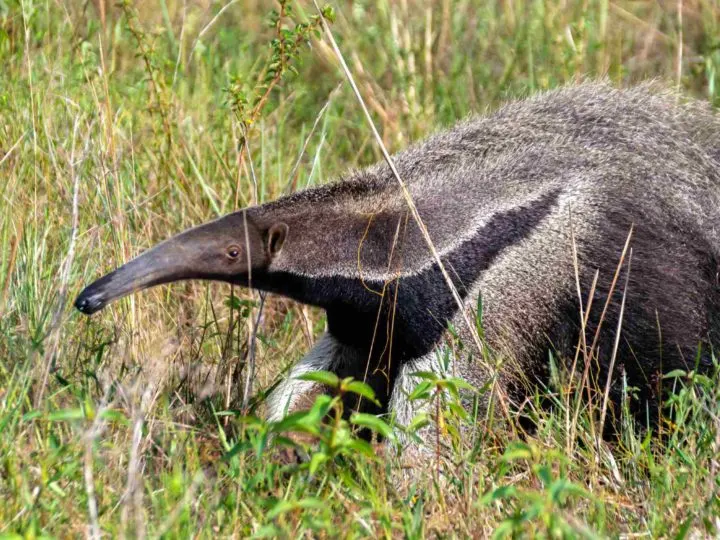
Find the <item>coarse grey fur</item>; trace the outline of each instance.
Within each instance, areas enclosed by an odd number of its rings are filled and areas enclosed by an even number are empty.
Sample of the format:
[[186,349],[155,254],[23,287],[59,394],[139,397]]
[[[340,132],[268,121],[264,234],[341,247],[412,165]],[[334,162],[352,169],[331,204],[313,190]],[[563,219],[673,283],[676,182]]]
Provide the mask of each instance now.
[[[573,238],[576,246],[583,305],[587,305],[593,276],[600,271],[586,336],[591,341],[631,227],[632,264],[615,375],[623,368],[631,384],[642,389],[634,410],[656,414],[660,374],[675,368],[692,368],[700,345],[700,369],[710,364],[709,345],[720,343],[720,174],[720,122],[705,104],[681,99],[673,93],[649,84],[621,91],[598,83],[570,87],[511,103],[489,115],[468,120],[393,156],[434,243],[466,304],[474,308],[481,294],[486,338],[491,350],[507,366],[503,378],[514,397],[522,397],[526,383],[544,379],[549,349],[572,361],[580,334],[579,305],[573,261]],[[313,369],[328,369],[370,382],[383,405],[375,413],[392,408],[407,422],[414,412],[405,398],[416,366],[434,366],[439,352],[447,342],[447,328],[451,322],[470,345],[468,331],[388,166],[382,163],[348,175],[346,179],[235,213],[176,236],[85,289],[76,303],[82,311],[95,312],[112,299],[144,287],[178,279],[219,279],[282,294],[327,310],[329,332],[291,374]],[[617,326],[626,265],[601,327],[595,380],[604,384]],[[270,418],[277,418],[298,402],[294,396],[318,390],[291,378],[281,384],[270,402]],[[462,360],[453,367],[455,374],[480,387],[489,375],[479,364]],[[219,255],[231,243],[242,246],[247,261],[229,263]]]

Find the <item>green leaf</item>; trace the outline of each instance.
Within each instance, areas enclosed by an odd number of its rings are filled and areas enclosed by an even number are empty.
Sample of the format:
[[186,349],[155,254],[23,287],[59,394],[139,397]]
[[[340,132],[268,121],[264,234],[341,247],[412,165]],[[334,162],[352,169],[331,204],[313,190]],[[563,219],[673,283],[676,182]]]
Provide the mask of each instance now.
[[312,455],[310,460],[309,467],[309,474],[314,475],[321,464],[325,463],[329,458],[325,453],[321,452],[317,452]]
[[509,499],[515,496],[517,492],[517,487],[510,485],[508,486],[501,486],[490,492],[484,495],[481,499],[481,504],[486,505],[494,501]]
[[243,308],[249,308],[254,307],[258,304],[254,300],[248,299],[241,299],[234,295],[232,295],[224,301],[225,306],[232,309],[239,311]]
[[430,423],[430,419],[428,413],[424,412],[420,412],[414,416],[410,423],[406,427],[406,432],[412,433],[426,426]]
[[372,445],[363,439],[356,438],[347,443],[347,449],[352,450],[369,458],[377,457]]
[[22,540],[26,537],[24,537],[16,533],[0,533],[0,540]]
[[81,408],[74,408],[72,409],[66,409],[60,410],[53,412],[48,415],[48,420],[53,421],[66,421],[84,419],[85,415]]
[[316,498],[307,498],[296,501],[291,501],[281,500],[267,513],[266,518],[269,519],[273,519],[281,514],[298,509],[320,509],[326,506],[325,502]]
[[497,539],[504,538],[512,536],[514,528],[514,524],[512,520],[505,520],[501,522],[493,532],[492,537],[493,539]]
[[[294,431],[308,431],[314,423],[307,421],[311,414],[310,411],[299,411],[290,414],[278,421],[273,423],[271,427],[273,432]],[[316,427],[313,431],[314,432],[318,431]]]
[[684,378],[688,375],[687,374],[684,370],[680,369],[675,369],[666,374],[662,377],[663,379],[678,378]]
[[314,371],[302,374],[296,377],[296,379],[301,380],[320,383],[332,388],[337,388],[340,383],[340,379],[335,373],[320,370],[318,371]]
[[552,472],[547,465],[540,465],[534,467],[536,475],[541,481],[547,488],[552,482]]
[[532,459],[532,453],[531,449],[527,444],[520,442],[515,442],[508,445],[508,447],[502,457],[502,460],[507,462],[514,461],[522,459]]
[[457,403],[448,403],[447,406],[457,418],[464,420],[468,420],[468,414],[465,408],[461,405]]
[[334,23],[336,19],[336,15],[334,10],[332,6],[328,5],[327,5],[323,7],[321,11],[324,18],[331,23]]
[[476,323],[476,327],[481,335],[482,337],[483,333],[483,299],[480,293],[477,300]]
[[360,381],[352,381],[342,385],[342,389],[349,392],[359,395],[367,399],[380,407],[380,402],[376,398],[374,390],[368,385]]
[[368,428],[386,438],[391,439],[394,437],[393,431],[385,421],[374,415],[356,412],[351,415],[350,419],[350,423],[360,426]]
[[68,496],[67,495],[67,493],[57,484],[58,483],[54,481],[48,483],[48,487],[49,487],[51,491],[62,497]]
[[582,487],[563,478],[555,482],[558,483],[563,481],[562,487],[562,491],[567,495],[571,495],[587,499],[593,499],[592,494]]
[[685,464],[692,469],[696,469],[697,465],[694,459],[690,457],[689,455],[680,448],[676,446],[675,450]]
[[466,381],[462,379],[455,377],[450,378],[446,379],[449,383],[453,384],[456,388],[464,390],[468,390],[473,392],[477,392],[477,389],[472,385]]
[[37,410],[33,410],[23,415],[22,418],[23,421],[29,421],[42,416],[42,411]]
[[327,414],[333,406],[338,400],[338,398],[333,398],[324,394],[317,397],[309,413],[313,420],[317,422],[321,421]]
[[256,538],[276,538],[281,536],[280,531],[276,526],[272,524],[268,524],[261,527],[256,531],[254,532],[253,537]]
[[106,409],[101,412],[100,417],[103,420],[117,423],[123,425],[128,425],[131,423],[127,417],[122,411],[114,409]]
[[410,401],[422,399],[428,399],[431,394],[430,392],[433,386],[432,382],[424,381],[416,386],[413,390],[408,397]]
[[246,440],[237,443],[230,448],[220,459],[225,462],[230,461],[233,457],[242,452],[245,452],[252,449],[252,445],[250,441]]
[[700,385],[707,389],[713,388],[714,384],[712,380],[708,377],[702,374],[697,373],[699,374],[695,374],[693,380]]
[[[263,424],[262,420],[256,416],[248,415],[239,415],[234,418],[234,422],[244,425],[246,427],[257,427]],[[220,412],[215,414],[218,416],[221,416]]]
[[338,427],[334,431],[334,433],[330,443],[330,445],[334,450],[341,449],[347,447],[350,442],[355,438],[351,432],[348,425],[346,421],[342,421]]
[[690,528],[696,516],[692,515],[688,516],[678,529],[677,533],[673,538],[677,540],[682,540],[687,538]]
[[426,380],[433,381],[433,382],[438,380],[439,376],[435,373],[431,371],[418,371],[410,374],[410,376]]

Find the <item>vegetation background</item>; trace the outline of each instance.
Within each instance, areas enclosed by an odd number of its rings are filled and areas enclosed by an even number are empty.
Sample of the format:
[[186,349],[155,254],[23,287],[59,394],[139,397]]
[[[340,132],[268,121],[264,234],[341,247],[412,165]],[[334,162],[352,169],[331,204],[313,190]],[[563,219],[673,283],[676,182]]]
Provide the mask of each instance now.
[[[451,402],[443,405],[441,421],[456,444],[445,464],[454,474],[409,484],[398,480],[396,460],[377,457],[341,423],[329,427],[318,419],[335,405],[328,398],[292,425],[270,426],[258,420],[264,394],[285,368],[305,353],[324,326],[323,314],[288,301],[218,284],[183,283],[148,291],[119,302],[90,319],[73,310],[70,303],[82,287],[168,235],[240,207],[322,183],[382,157],[326,38],[318,33],[317,11],[310,2],[163,0],[143,2],[0,0],[0,502],[0,537],[155,536],[467,536],[706,537],[720,534],[720,378],[673,372],[679,393],[667,404],[675,419],[650,436],[627,425],[619,442],[597,442],[593,429],[597,408],[582,401],[582,391],[558,375],[557,385],[542,392],[555,406],[535,409],[537,432],[522,438],[503,426],[481,427],[469,445],[451,427],[469,421]],[[641,1],[571,0],[358,0],[334,2],[326,14],[387,146],[393,151],[469,115],[497,107],[502,101],[588,78],[606,77],[619,86],[656,77],[716,106],[720,101],[720,4],[715,0]],[[277,457],[284,439],[268,444],[269,432],[298,428],[316,434],[310,461],[289,464]],[[427,381],[415,397],[429,400],[444,381]],[[356,417],[355,422],[382,433],[387,425]]]

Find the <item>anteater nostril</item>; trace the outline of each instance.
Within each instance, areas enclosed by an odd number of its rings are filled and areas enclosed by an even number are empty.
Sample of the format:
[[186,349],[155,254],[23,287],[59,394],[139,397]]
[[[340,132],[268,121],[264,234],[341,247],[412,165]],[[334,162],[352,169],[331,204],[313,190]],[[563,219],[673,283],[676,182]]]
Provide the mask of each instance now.
[[91,297],[86,296],[81,294],[76,300],[74,304],[77,309],[83,313],[90,314],[96,310],[94,308],[98,306],[99,302],[95,301],[93,302]]

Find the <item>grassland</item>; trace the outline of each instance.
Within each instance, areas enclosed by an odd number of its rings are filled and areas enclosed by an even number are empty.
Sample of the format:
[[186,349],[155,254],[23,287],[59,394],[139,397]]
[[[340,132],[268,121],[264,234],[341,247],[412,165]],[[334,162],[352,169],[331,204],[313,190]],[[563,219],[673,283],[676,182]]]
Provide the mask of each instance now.
[[[261,412],[263,395],[280,373],[307,350],[324,325],[322,313],[276,298],[217,284],[186,283],[155,289],[122,301],[89,320],[70,308],[81,287],[169,234],[240,207],[331,180],[346,171],[381,159],[379,150],[325,38],[308,35],[278,70],[271,56],[279,50],[271,0],[218,3],[202,0],[125,3],[0,0],[0,491],[0,537],[129,536],[281,536],[553,536],[702,537],[720,534],[720,377],[675,373],[678,393],[668,405],[676,419],[651,436],[627,426],[616,443],[597,443],[593,430],[596,411],[586,406],[573,418],[582,393],[559,380],[543,397],[568,396],[536,411],[537,432],[522,438],[501,425],[480,427],[474,445],[458,443],[446,463],[452,478],[396,483],[396,461],[369,456],[350,434],[341,445],[322,431],[315,461],[284,464],[267,440],[269,426],[252,418]],[[332,28],[391,151],[470,114],[497,106],[502,100],[586,78],[607,77],[620,86],[657,76],[712,104],[720,104],[720,4],[710,0],[669,2],[401,0],[336,2]],[[316,15],[311,2],[299,1],[280,27],[294,40],[295,24]],[[444,412],[448,429],[467,420],[451,408]]]

